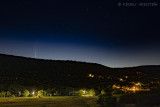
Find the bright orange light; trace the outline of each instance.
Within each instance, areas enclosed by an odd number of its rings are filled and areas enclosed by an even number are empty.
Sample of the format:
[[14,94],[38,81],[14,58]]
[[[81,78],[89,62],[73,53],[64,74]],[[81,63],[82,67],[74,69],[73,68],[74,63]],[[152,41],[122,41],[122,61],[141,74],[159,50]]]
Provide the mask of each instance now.
[[120,81],[123,81],[123,78],[119,78]]
[[131,91],[135,92],[140,90],[140,88],[136,86],[134,86],[130,88],[130,92]]

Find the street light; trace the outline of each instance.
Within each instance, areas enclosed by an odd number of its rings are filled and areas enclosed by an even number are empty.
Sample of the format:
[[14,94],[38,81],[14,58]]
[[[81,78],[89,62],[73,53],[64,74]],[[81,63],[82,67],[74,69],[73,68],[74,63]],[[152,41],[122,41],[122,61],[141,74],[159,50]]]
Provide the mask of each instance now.
[[35,93],[33,90],[32,94],[34,95]]

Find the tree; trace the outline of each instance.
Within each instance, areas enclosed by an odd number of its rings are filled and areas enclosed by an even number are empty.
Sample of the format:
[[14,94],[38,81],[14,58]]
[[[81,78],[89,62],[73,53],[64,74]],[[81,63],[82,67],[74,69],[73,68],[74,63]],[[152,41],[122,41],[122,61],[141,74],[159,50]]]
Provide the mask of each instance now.
[[82,89],[80,90],[79,91],[79,95],[82,96],[86,94],[86,91]]
[[30,94],[31,93],[27,90],[24,90],[23,96],[26,97],[28,97]]
[[45,91],[43,91],[43,96],[47,96],[47,92]]
[[94,96],[96,93],[94,89],[90,89],[88,92],[89,96]]
[[61,95],[68,95],[70,94],[68,93],[73,91],[73,88],[69,87],[61,87],[59,91],[61,92]]
[[105,91],[103,89],[101,92],[101,95],[105,95]]
[[6,96],[6,92],[2,91],[1,94],[2,97],[5,97]]
[[42,96],[46,96],[46,91],[42,90],[39,90],[38,92],[38,96],[41,97]]
[[7,97],[11,97],[11,95],[12,95],[10,91],[7,91],[6,94]]
[[45,91],[47,92],[47,96],[51,96],[49,95],[52,94],[52,90],[53,89],[49,88]]

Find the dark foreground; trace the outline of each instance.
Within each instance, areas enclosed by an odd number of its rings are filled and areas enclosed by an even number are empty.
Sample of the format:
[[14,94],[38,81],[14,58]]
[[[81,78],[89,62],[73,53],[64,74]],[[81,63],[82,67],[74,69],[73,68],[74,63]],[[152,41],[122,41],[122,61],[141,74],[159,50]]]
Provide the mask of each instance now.
[[99,107],[99,105],[95,102],[97,101],[97,97],[85,97],[69,96],[62,96],[64,97],[60,96],[61,97],[57,96],[58,97],[50,97],[36,98],[30,97],[32,98],[23,98],[25,97],[21,98],[0,98],[0,107]]

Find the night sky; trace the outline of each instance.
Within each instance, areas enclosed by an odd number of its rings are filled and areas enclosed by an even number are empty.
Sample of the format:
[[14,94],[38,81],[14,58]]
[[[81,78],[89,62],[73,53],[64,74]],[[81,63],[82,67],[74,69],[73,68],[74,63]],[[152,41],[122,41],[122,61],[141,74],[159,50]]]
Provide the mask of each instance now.
[[[112,67],[126,67],[144,65],[160,65],[160,3],[154,0],[147,1],[150,3],[154,2],[158,4],[155,6],[127,6],[123,5],[119,6],[119,3],[123,4],[124,3],[129,2],[129,0],[117,0],[115,3],[115,0],[47,0],[0,0],[0,53],[9,54],[13,55],[44,59],[63,60],[69,60],[90,62],[97,63],[107,66]],[[138,2],[133,2],[138,4],[147,0],[138,0]]]

